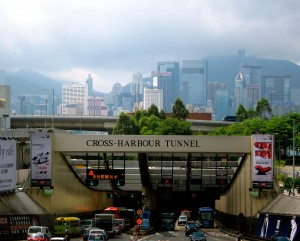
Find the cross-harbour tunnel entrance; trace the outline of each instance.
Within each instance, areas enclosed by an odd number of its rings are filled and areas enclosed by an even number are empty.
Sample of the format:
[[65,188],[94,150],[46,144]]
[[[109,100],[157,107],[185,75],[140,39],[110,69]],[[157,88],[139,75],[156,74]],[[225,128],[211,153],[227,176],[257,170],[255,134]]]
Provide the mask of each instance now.
[[251,214],[259,209],[261,204],[253,206],[252,199],[249,195],[249,189],[251,185],[251,174],[252,170],[251,163],[252,141],[251,137],[221,136],[157,136],[123,135],[86,135],[58,134],[52,133],[52,167],[51,186],[54,191],[50,196],[40,195],[30,187],[30,195],[52,213],[70,213],[102,209],[108,206],[125,206],[134,208],[138,205],[145,204],[142,198],[145,197],[152,209],[167,209],[186,208],[195,209],[201,206],[211,206],[232,213],[247,213]]

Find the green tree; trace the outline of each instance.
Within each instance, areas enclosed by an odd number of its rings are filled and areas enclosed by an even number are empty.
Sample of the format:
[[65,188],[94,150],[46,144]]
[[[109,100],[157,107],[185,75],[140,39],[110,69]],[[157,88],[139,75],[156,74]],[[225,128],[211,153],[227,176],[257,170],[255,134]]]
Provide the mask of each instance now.
[[122,112],[120,115],[116,125],[113,129],[113,134],[116,135],[131,135],[135,134],[135,135],[140,133],[140,129],[137,122],[136,121],[133,116],[127,114]]
[[272,115],[272,110],[270,105],[267,99],[265,98],[260,99],[257,103],[256,108],[256,112],[257,116],[259,116],[263,118],[264,118],[268,117],[266,116],[267,114]]
[[172,114],[171,116],[176,119],[181,120],[186,120],[186,119],[188,116],[189,112],[185,107],[181,99],[179,98],[177,98],[173,106],[172,110]]
[[236,114],[238,121],[242,122],[243,121],[246,119],[247,119],[247,112],[245,108],[242,104],[239,104],[238,109],[237,108]]
[[154,115],[149,116],[151,117],[146,117],[146,116],[141,119],[139,123],[141,127],[140,135],[161,135],[161,126],[162,120],[158,117]]
[[168,118],[164,120],[161,127],[161,134],[164,135],[192,135],[192,130],[190,129],[191,125],[190,123],[184,120],[181,120],[173,118]]

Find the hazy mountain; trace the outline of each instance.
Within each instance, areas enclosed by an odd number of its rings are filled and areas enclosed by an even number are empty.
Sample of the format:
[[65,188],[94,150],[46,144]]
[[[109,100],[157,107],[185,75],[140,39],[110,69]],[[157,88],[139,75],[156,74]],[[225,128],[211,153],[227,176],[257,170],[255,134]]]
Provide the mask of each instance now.
[[[61,96],[62,86],[64,83],[71,83],[71,79],[69,82],[66,81],[53,79],[32,70],[21,69],[17,71],[5,71],[5,84],[11,86],[12,96],[17,96],[23,94],[33,94],[46,93],[45,89],[54,89],[57,96]],[[231,95],[233,91],[234,83],[235,78],[239,72],[241,61],[238,55],[234,55],[230,56],[212,56],[204,58],[204,59],[208,60],[208,82],[224,82],[228,84],[229,95]],[[252,57],[245,57],[244,64],[254,65],[262,67],[262,75],[286,75],[291,76],[291,86],[293,89],[300,88],[300,66],[292,62],[285,60],[263,59]],[[103,96],[106,94],[94,91],[96,96]]]
[[[232,94],[233,89],[234,85],[234,81],[240,69],[241,63],[240,57],[236,55],[234,56],[207,57],[204,59],[208,60],[208,82],[224,82],[228,84],[229,94]],[[300,88],[300,66],[292,62],[285,60],[263,59],[258,58],[254,57],[246,57],[244,60],[244,64],[258,66],[262,66],[262,76],[270,75],[277,76],[291,76],[291,88],[294,89]]]
[[5,84],[11,86],[12,96],[16,96],[24,94],[34,94],[32,95],[41,94],[45,94],[47,93],[45,89],[54,89],[56,95],[61,95],[62,89],[62,85],[67,81],[60,81],[53,79],[34,71],[25,69],[22,69],[17,71],[5,71]]

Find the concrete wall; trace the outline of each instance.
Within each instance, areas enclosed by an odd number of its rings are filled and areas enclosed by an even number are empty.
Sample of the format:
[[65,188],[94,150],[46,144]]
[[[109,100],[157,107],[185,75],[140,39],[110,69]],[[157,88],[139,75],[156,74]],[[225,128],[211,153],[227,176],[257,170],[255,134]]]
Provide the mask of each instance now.
[[52,164],[52,184],[54,188],[54,192],[53,195],[44,195],[43,190],[35,187],[30,187],[30,181],[26,185],[26,193],[43,207],[51,213],[56,215],[63,214],[81,212],[85,212],[97,210],[106,208],[108,206],[112,206],[112,199],[107,198],[106,192],[98,192],[87,188],[85,184],[81,183],[77,177],[70,170],[67,163],[61,154],[53,151]]
[[221,211],[229,214],[238,215],[241,213],[247,217],[255,216],[263,208],[270,202],[279,194],[279,190],[271,191],[262,191],[259,193],[259,197],[252,197],[249,190],[252,186],[252,158],[250,154],[247,154],[246,159],[241,168],[233,184],[228,192],[222,196],[221,196],[220,200],[216,200],[215,204],[215,208]]

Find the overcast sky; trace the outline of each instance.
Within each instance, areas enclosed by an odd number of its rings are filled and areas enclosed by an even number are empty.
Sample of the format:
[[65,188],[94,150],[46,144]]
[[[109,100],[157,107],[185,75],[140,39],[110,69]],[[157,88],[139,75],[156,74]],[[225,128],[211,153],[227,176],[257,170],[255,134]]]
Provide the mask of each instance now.
[[77,82],[84,83],[90,73],[94,80],[94,89],[103,92],[110,92],[113,84],[118,82],[123,85],[131,82],[133,73],[142,72],[145,77],[150,76],[151,71],[156,69],[157,61],[178,61],[196,59],[201,59],[206,56],[217,55],[232,55],[242,48],[246,48],[246,55],[255,55],[261,58],[285,59],[300,64],[300,0],[294,0],[58,0],[0,0],[0,68],[11,70],[22,68],[32,69],[56,78]]

